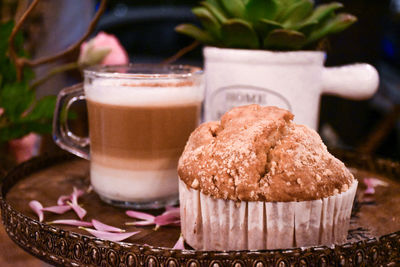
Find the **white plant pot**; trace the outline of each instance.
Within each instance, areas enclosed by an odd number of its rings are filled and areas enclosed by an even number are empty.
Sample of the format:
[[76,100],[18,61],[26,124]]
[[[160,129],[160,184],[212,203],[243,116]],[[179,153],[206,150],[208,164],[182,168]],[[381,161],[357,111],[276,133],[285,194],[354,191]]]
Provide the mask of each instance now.
[[255,103],[265,106],[272,105],[290,110],[295,116],[295,122],[317,129],[321,93],[334,94],[345,98],[361,100],[369,98],[376,92],[379,82],[378,73],[374,67],[368,64],[361,63],[337,67],[324,67],[325,53],[317,51],[302,51],[276,52],[261,50],[231,49],[211,47],[205,47],[203,52],[205,61],[206,91],[204,121],[217,120],[227,111],[233,107]]

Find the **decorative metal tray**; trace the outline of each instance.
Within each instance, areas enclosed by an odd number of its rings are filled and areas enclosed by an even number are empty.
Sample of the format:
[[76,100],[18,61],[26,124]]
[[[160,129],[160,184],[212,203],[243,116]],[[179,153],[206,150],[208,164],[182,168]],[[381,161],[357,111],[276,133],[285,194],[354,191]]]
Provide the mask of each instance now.
[[[333,152],[348,165],[359,180],[359,189],[354,206],[348,238],[348,243],[340,245],[275,250],[253,251],[196,251],[188,247],[184,250],[170,249],[178,239],[180,231],[179,227],[162,227],[155,232],[152,227],[140,228],[141,232],[123,242],[111,242],[92,237],[76,227],[56,226],[38,222],[36,216],[28,206],[29,201],[35,199],[47,206],[54,205],[59,195],[71,192],[73,186],[83,187],[88,185],[88,162],[70,155],[50,156],[42,156],[20,165],[8,174],[3,181],[0,201],[4,226],[11,239],[28,252],[37,257],[54,265],[71,266],[91,265],[96,266],[186,266],[191,267],[210,266],[214,267],[223,266],[250,266],[254,267],[273,266],[285,267],[294,266],[400,266],[400,164],[386,160],[372,158],[344,151]],[[129,220],[121,209],[106,205],[92,192],[82,197],[80,201],[88,211],[87,220],[94,218],[115,226],[127,228],[123,224]],[[375,195],[364,195],[365,186],[362,181],[367,177],[376,177],[388,185],[377,187]],[[58,219],[75,219],[73,212],[62,215],[46,215],[46,222]],[[129,230],[136,230],[132,225]]]

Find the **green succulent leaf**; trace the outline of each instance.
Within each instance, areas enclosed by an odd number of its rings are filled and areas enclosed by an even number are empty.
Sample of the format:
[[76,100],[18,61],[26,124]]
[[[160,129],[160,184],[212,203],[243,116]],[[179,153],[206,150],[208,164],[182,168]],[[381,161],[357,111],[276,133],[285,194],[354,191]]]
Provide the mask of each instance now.
[[217,41],[213,39],[211,35],[207,32],[191,24],[181,24],[177,26],[176,25],[175,30],[178,32],[189,36],[205,44],[212,45],[217,45]]
[[0,106],[5,109],[4,114],[13,122],[18,121],[22,115],[30,106],[33,102],[35,98],[35,94],[31,89],[30,91],[27,82],[16,82],[11,84],[5,84],[2,88],[0,92]]
[[240,0],[219,0],[224,9],[231,19],[232,18],[244,18],[245,16],[245,7],[244,3]]
[[276,19],[277,19],[283,15],[288,9],[289,8],[294,5],[303,0],[277,0],[277,6],[278,10],[277,11],[277,15]]
[[334,3],[324,4],[319,6],[313,11],[311,15],[300,23],[291,28],[293,29],[304,32],[309,30],[307,29],[319,23],[328,17],[332,15],[335,10],[340,8],[344,6],[342,4],[337,2],[332,2]]
[[298,49],[302,47],[305,43],[306,39],[305,35],[300,32],[294,31],[295,30],[281,29],[276,29],[271,32],[264,40],[263,44],[264,48],[271,49],[287,50],[294,49]]
[[314,10],[314,0],[203,0],[200,8],[192,9],[202,23],[204,31],[192,25],[188,26],[178,27],[177,30],[195,38],[200,41],[208,45],[214,45],[223,47],[240,48],[257,48],[285,50],[292,49],[300,49],[330,34],[336,33],[343,30],[352,24],[357,19],[353,16],[349,15],[336,15],[334,11],[342,7],[341,3],[335,2],[318,6]]
[[213,5],[206,1],[204,1],[200,3],[203,7],[207,8],[210,13],[222,24],[223,23],[228,19],[226,15],[225,15],[221,9],[222,8],[218,8],[218,6]]
[[343,4],[342,4],[338,2],[333,2],[333,3],[318,5],[320,6],[316,7],[312,14],[303,22],[307,23],[310,21],[320,21],[324,19],[330,15],[336,10],[343,7]]
[[249,0],[245,6],[246,10],[246,16],[249,20],[254,22],[259,20],[262,19],[269,19],[267,20],[273,19],[276,15],[277,10],[278,8],[277,4],[275,0]]
[[288,28],[295,24],[299,22],[311,14],[313,8],[313,4],[312,0],[302,0],[287,8],[284,12],[282,12],[280,16],[277,20],[282,22],[285,26],[285,28]]
[[219,0],[206,0],[203,2],[206,2],[215,7],[221,9],[219,8],[223,8],[222,7],[219,2]]
[[282,29],[283,27],[284,26],[275,21],[266,19],[263,18],[254,23],[254,27],[259,34],[262,38],[263,39],[273,30],[278,29]]
[[312,31],[310,35],[308,37],[307,44],[309,44],[318,40],[330,34],[333,34],[342,31],[357,21],[357,19],[355,16],[345,13],[341,13],[329,19],[324,23]]
[[238,48],[250,48],[255,49],[260,47],[258,38],[256,33],[251,24],[243,20],[239,19],[231,19],[222,25],[221,30],[221,36],[224,43],[226,45],[229,47]]
[[203,7],[197,7],[192,9],[192,11],[201,22],[206,31],[211,32],[209,33],[219,40],[220,37],[220,28],[221,26],[217,19],[215,18],[207,8]]

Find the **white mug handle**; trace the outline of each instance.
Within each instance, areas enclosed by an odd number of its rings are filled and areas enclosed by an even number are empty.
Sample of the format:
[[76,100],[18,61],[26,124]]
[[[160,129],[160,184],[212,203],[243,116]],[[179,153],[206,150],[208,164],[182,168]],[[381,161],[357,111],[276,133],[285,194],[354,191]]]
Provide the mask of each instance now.
[[341,96],[340,97],[357,100],[368,99],[377,91],[379,83],[379,75],[376,69],[372,65],[364,63],[354,64],[336,67],[328,67],[324,68],[322,78],[322,93]]

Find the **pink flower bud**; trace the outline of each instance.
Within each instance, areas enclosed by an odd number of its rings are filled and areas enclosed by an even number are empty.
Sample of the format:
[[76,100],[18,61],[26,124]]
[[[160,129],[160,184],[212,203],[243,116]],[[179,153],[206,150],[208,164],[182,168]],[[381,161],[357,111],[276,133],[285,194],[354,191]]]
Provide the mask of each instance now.
[[114,35],[103,33],[105,32],[100,32],[94,38],[89,41],[82,44],[80,48],[80,53],[78,61],[80,65],[87,66],[98,64],[105,65],[117,65],[128,64],[129,60],[127,53],[118,40]]

